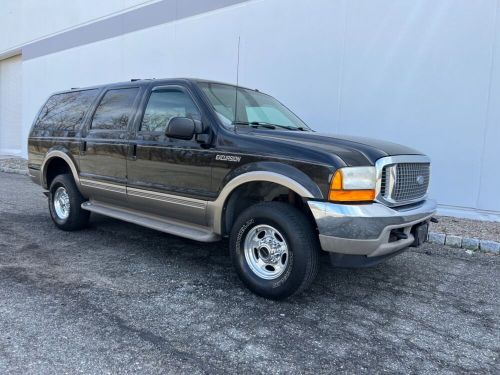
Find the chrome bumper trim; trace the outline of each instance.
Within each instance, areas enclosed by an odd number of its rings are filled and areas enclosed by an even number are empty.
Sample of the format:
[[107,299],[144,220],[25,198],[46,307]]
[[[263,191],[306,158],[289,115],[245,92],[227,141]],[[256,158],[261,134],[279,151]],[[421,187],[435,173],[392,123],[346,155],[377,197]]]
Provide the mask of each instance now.
[[[318,226],[320,242],[323,250],[337,253],[373,256],[380,256],[400,250],[412,244],[414,240],[411,229],[413,225],[429,220],[435,213],[437,205],[434,200],[426,200],[408,207],[388,207],[379,203],[375,203],[363,205],[348,205],[317,201],[307,201]],[[390,231],[399,228],[404,228],[404,233],[408,235],[407,239],[389,242]]]

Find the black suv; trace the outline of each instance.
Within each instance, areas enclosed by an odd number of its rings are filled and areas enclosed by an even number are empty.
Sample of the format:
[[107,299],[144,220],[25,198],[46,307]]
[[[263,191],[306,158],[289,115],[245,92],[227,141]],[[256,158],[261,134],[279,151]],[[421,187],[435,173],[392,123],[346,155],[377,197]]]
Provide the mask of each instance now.
[[231,255],[238,274],[247,287],[259,295],[276,299],[285,298],[308,287],[317,273],[321,250],[328,252],[336,265],[357,266],[374,264],[411,246],[417,246],[426,240],[428,224],[436,208],[436,202],[427,199],[430,170],[430,159],[417,151],[397,144],[361,138],[332,136],[315,132],[276,99],[259,91],[211,81],[192,79],[166,79],[162,80],[141,80],[66,91],[52,95],[40,110],[29,134],[29,171],[33,180],[47,190],[50,214],[56,225],[63,230],[76,230],[86,227],[91,211],[206,243],[229,237]]

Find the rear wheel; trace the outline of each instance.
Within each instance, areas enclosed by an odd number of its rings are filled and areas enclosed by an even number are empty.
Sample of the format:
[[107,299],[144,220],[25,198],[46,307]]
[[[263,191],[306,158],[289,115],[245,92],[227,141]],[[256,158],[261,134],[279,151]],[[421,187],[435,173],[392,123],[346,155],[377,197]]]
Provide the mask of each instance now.
[[294,207],[285,203],[277,202],[258,203],[245,210],[237,219],[232,229],[230,237],[230,250],[232,259],[239,276],[246,286],[255,293],[266,298],[281,299],[288,297],[305,289],[310,285],[316,276],[319,265],[319,246],[314,229],[303,213]]
[[58,228],[63,230],[70,231],[81,229],[87,226],[91,212],[82,209],[81,205],[85,200],[79,191],[72,176],[68,174],[63,174],[55,177],[50,186],[49,193],[49,209],[52,219]]

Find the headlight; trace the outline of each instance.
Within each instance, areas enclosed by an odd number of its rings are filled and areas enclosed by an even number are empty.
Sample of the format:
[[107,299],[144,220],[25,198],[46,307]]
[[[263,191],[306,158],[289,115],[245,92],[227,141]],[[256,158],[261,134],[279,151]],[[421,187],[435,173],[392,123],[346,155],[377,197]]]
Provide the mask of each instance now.
[[341,168],[336,171],[330,183],[329,198],[330,201],[339,202],[355,202],[372,201],[375,199],[376,177],[376,172],[375,167],[347,167],[345,168]]

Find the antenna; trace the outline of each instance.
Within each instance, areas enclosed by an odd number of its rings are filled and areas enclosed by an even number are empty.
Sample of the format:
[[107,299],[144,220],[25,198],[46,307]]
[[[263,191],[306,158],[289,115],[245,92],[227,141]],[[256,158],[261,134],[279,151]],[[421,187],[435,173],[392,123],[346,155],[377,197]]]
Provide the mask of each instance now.
[[237,53],[237,58],[236,77],[236,87],[235,104],[235,108],[234,121],[237,121],[238,107],[237,108],[238,102],[239,74],[240,53],[240,46],[241,36],[238,36]]
[[239,72],[240,54],[240,45],[241,37],[239,36],[238,35],[237,53],[237,61],[236,78],[236,83],[237,87],[239,83]]

